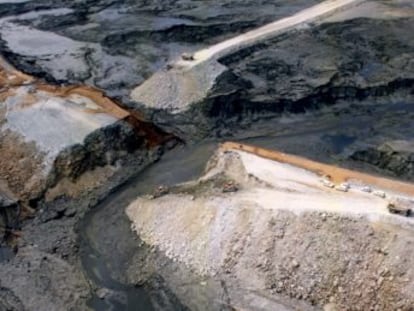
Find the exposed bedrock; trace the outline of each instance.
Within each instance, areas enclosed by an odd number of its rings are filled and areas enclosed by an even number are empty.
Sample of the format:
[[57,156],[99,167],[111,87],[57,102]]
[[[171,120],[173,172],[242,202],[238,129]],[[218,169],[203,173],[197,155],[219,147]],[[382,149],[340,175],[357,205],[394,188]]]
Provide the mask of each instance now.
[[408,178],[412,179],[414,175],[414,144],[410,141],[396,140],[387,142],[377,147],[369,147],[366,149],[355,151],[350,157],[351,159],[372,165],[380,169],[389,171],[396,176]]
[[[336,162],[340,158],[367,167],[366,162],[400,177],[412,179],[412,145],[381,147],[386,141],[412,139],[414,59],[412,1],[370,1],[374,6],[360,7],[351,14],[262,43],[220,59],[216,66],[202,69],[202,77],[211,72],[212,79],[189,79],[188,86],[198,83],[203,89],[203,99],[180,113],[146,107],[145,102],[134,102],[128,96],[133,89],[163,67],[171,69],[171,62],[185,52],[190,53],[316,4],[314,0],[138,1],[92,0],[82,1],[40,0],[0,3],[0,52],[19,69],[58,86],[54,87],[15,72],[0,76],[0,154],[0,238],[21,237],[12,243],[11,256],[0,247],[0,309],[37,311],[42,310],[88,310],[87,299],[94,292],[106,300],[117,295],[117,290],[96,288],[93,280],[86,281],[79,260],[81,239],[89,232],[77,226],[85,213],[150,163],[159,159],[163,149],[176,143],[167,132],[188,140],[234,135],[237,128],[243,137],[263,136],[269,144]],[[237,198],[221,190],[228,176],[220,176],[203,183],[172,189],[169,195],[153,200],[143,197],[130,206],[129,213],[141,203],[135,227],[147,243],[158,247],[159,253],[143,254],[130,233],[127,217],[106,217],[112,213],[123,213],[123,208],[138,194],[134,188],[123,200],[107,203],[103,217],[86,220],[85,227],[99,226],[99,231],[91,231],[91,248],[99,250],[83,255],[91,260],[87,270],[102,276],[122,275],[118,280],[135,285],[145,284],[146,273],[161,274],[160,279],[152,280],[151,293],[158,308],[200,308],[199,296],[212,311],[222,307],[271,310],[312,310],[312,306],[343,310],[350,306],[362,310],[409,310],[412,305],[412,218],[406,227],[392,221],[371,221],[368,216],[309,211],[299,214],[289,210],[247,206],[226,209],[227,199]],[[168,181],[171,167],[165,165],[159,179],[143,174],[144,192]],[[251,186],[267,192],[267,184],[250,178],[241,188],[242,192]],[[376,4],[399,7],[397,11],[390,10],[386,18],[376,14]],[[171,164],[183,167],[186,175],[192,171],[191,160]],[[30,216],[36,206],[36,216],[19,226],[18,216]],[[194,236],[198,233],[214,247],[207,249]],[[71,88],[62,84],[98,86],[103,92],[84,86]],[[374,198],[383,213],[387,213],[383,200]],[[152,89],[153,95],[167,90],[161,85]],[[176,239],[177,243],[161,244],[162,239]],[[119,99],[122,108],[103,94]],[[214,218],[216,227],[203,223]],[[329,113],[324,114],[324,106],[333,106]],[[204,197],[215,196],[207,205]],[[259,128],[244,131],[253,124]],[[290,200],[271,200],[271,204]],[[213,293],[202,296],[210,287]],[[195,256],[189,260],[187,249]],[[253,283],[259,293],[250,290]],[[325,206],[336,207],[330,200]],[[98,266],[104,262],[110,269]],[[187,264],[191,270],[182,269]]]

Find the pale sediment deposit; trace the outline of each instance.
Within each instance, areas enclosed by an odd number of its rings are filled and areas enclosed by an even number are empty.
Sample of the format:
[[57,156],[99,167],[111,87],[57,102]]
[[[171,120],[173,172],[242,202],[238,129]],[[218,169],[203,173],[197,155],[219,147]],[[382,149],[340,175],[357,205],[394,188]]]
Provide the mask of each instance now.
[[[169,192],[159,197],[140,197],[128,207],[127,213],[132,222],[132,227],[144,242],[157,248],[171,258],[186,265],[198,274],[222,280],[229,287],[229,299],[235,309],[252,307],[246,299],[237,299],[233,291],[251,293],[276,300],[285,297],[327,310],[410,310],[414,304],[412,292],[414,285],[412,267],[414,260],[410,255],[414,249],[414,219],[391,214],[387,208],[391,198],[399,197],[413,205],[413,198],[408,194],[384,190],[385,197],[374,195],[381,191],[376,186],[351,183],[344,189],[326,187],[318,174],[305,168],[263,158],[257,155],[227,148],[219,150],[210,161],[204,175],[195,181],[170,188]],[[261,305],[263,310],[276,310],[270,305]],[[366,192],[366,187],[372,187],[372,192]],[[291,310],[301,310],[294,306]]]

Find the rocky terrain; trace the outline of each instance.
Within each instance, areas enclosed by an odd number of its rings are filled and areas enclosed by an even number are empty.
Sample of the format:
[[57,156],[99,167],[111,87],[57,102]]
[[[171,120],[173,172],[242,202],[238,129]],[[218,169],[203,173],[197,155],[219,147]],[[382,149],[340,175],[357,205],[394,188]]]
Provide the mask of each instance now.
[[[226,284],[229,294],[228,300],[234,309],[246,309],[257,308],[246,299],[240,299],[232,293],[240,291],[270,298],[276,305],[261,306],[260,310],[279,310],[276,303],[282,301],[280,296],[303,301],[327,310],[410,310],[413,304],[411,259],[413,220],[388,214],[386,200],[361,191],[352,183],[351,190],[346,192],[325,188],[314,173],[285,164],[268,160],[239,151],[221,150],[209,161],[205,174],[195,181],[171,187],[169,192],[156,198],[140,197],[128,207],[127,212],[132,221],[132,227],[145,242],[158,248],[169,257],[188,266],[199,274],[212,277]],[[303,310],[297,306],[291,306],[292,310]],[[387,197],[394,196],[388,191]],[[406,199],[413,201],[413,196]],[[313,308],[308,305],[305,310]]]
[[[283,209],[263,209],[258,217],[232,210],[222,218],[230,222],[238,219],[261,250],[258,265],[251,265],[256,249],[248,249],[238,230],[228,231],[229,247],[224,249],[214,269],[206,260],[201,267],[189,264],[186,252],[180,258],[181,242],[168,249],[148,238],[165,228],[171,237],[182,232],[169,225],[169,214],[157,209],[164,205],[167,197],[145,201],[148,205],[165,202],[154,208],[159,220],[134,219],[145,243],[137,238],[124,211],[138,196],[152,193],[160,185],[168,185],[175,189],[168,197],[183,200],[183,208],[199,202],[199,196],[233,197],[221,193],[222,179],[213,178],[205,183],[174,187],[197,177],[219,141],[230,138],[311,158],[315,160],[413,182],[413,61],[414,41],[411,34],[414,12],[412,0],[365,1],[355,9],[341,12],[280,37],[258,43],[219,59],[219,65],[226,69],[205,99],[182,113],[148,108],[145,102],[134,101],[130,93],[159,70],[167,70],[183,52],[192,53],[321,2],[307,0],[247,1],[118,1],[114,0],[54,1],[0,0],[0,53],[5,59],[0,59],[0,285],[0,310],[207,310],[259,309],[264,310],[309,310],[322,308],[344,310],[350,306],[364,310],[410,310],[410,276],[411,218],[405,227],[382,214],[378,227],[367,215],[344,215],[336,211],[307,211],[299,215]],[[193,211],[180,210],[174,205],[173,212],[185,212],[189,226],[202,226]],[[256,274],[260,280],[253,280],[259,291],[254,293],[242,282]],[[278,252],[285,244],[295,245],[291,253]],[[354,291],[355,280],[362,282],[361,297]],[[263,232],[255,231],[250,216],[267,235],[261,240]],[[258,179],[242,187],[264,187]],[[335,256],[322,251],[325,240]],[[201,249],[190,243],[193,255],[198,256]],[[187,146],[169,150],[183,141]],[[281,225],[286,239],[278,237]],[[347,239],[356,233],[364,239]],[[304,234],[299,242],[297,232]]]
[[397,140],[393,141],[389,141],[377,147],[371,147],[364,150],[359,150],[350,156],[352,159],[370,164],[385,170],[393,172],[396,176],[405,176],[411,179],[414,175],[414,147],[411,141],[406,141]]
[[[2,104],[0,108],[1,140],[0,150],[2,155],[0,165],[3,192],[12,194],[26,204],[45,196],[52,200],[56,197],[67,193],[55,189],[62,180],[74,182],[86,172],[99,167],[111,166],[116,170],[117,161],[126,161],[128,156],[140,149],[147,149],[163,142],[163,133],[120,107],[100,92],[92,88],[75,86],[57,87],[45,84],[19,72],[3,61],[1,94]],[[96,174],[94,183],[103,183]],[[83,183],[84,191],[89,186]]]
[[91,204],[127,179],[137,170],[158,159],[163,145],[169,141],[171,146],[175,144],[174,138],[123,109],[96,89],[83,86],[53,86],[18,71],[0,58],[1,103],[0,110],[0,178],[0,260],[3,264],[0,284],[3,290],[0,299],[0,308],[8,310],[77,310],[86,308],[84,304],[89,295],[89,284],[80,271],[76,257],[78,247],[76,242],[75,225]]

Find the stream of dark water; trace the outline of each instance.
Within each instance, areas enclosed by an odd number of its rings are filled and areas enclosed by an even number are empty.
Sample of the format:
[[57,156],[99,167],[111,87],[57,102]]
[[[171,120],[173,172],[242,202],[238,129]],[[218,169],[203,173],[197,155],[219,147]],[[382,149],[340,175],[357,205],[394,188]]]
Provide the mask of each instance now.
[[[158,185],[171,185],[196,178],[202,171],[208,159],[214,151],[218,144],[212,143],[200,145],[195,147],[179,148],[166,154],[161,161],[144,170],[137,179],[125,186],[94,209],[84,219],[80,229],[82,238],[81,243],[83,267],[88,277],[99,287],[108,289],[112,292],[104,300],[95,295],[90,301],[90,306],[95,310],[112,310],[116,311],[143,310],[154,310],[153,303],[145,287],[137,287],[123,284],[111,277],[113,274],[109,267],[123,267],[130,253],[140,251],[135,233],[130,230],[130,224],[125,214],[125,209],[138,195],[151,192]],[[110,245],[122,239],[121,245],[117,247],[111,247],[111,254],[101,254],[96,245]],[[181,310],[186,309],[177,301],[175,306],[169,306],[169,310]],[[101,223],[111,224],[109,228],[100,226]]]

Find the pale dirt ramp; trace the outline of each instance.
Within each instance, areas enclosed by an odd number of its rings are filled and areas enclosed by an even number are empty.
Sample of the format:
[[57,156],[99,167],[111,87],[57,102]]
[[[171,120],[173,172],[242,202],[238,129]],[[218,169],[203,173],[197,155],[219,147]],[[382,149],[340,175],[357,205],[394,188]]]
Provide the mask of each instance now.
[[[127,213],[132,222],[132,227],[144,242],[157,248],[174,260],[184,264],[198,274],[221,280],[228,286],[230,305],[237,310],[275,310],[277,303],[286,306],[287,310],[308,310],[312,308],[330,310],[411,310],[414,303],[413,259],[411,255],[414,250],[413,219],[390,214],[387,209],[387,198],[381,198],[365,192],[353,185],[347,193],[322,186],[319,174],[308,170],[241,151],[220,149],[210,160],[204,175],[195,181],[171,188],[169,193],[158,198],[140,197],[128,207]],[[236,192],[222,192],[230,180],[240,187]],[[281,303],[281,297],[288,299],[286,304]],[[386,192],[388,198],[397,195]],[[305,303],[300,306],[291,301]]]

